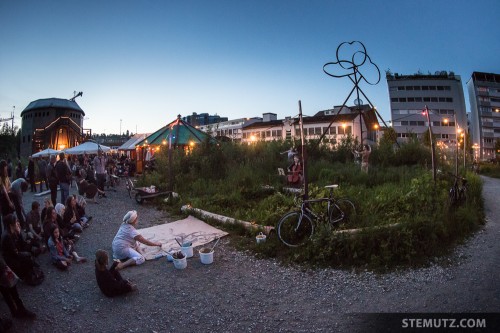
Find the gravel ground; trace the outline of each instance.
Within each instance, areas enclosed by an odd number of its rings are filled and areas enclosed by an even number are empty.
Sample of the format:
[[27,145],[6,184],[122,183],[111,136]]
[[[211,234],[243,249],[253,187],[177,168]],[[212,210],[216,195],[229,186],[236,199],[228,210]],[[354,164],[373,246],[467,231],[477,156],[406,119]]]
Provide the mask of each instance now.
[[[111,252],[111,243],[125,213],[131,209],[137,209],[139,216],[139,227],[146,227],[172,220],[168,216],[147,204],[139,205],[129,198],[124,188],[108,193],[108,198],[99,199],[99,204],[88,203],[87,213],[94,217],[91,227],[85,230],[77,246],[78,253],[90,259],[88,263],[72,265],[68,272],[61,272],[51,265],[47,253],[38,258],[47,276],[42,285],[35,287],[19,284],[18,289],[27,307],[37,313],[38,317],[33,321],[14,319],[14,332],[50,332],[55,331],[92,332],[296,332],[366,331],[360,313],[396,312],[400,313],[421,312],[425,313],[440,312],[451,313],[500,312],[500,241],[500,209],[498,205],[500,194],[500,180],[485,178],[484,192],[488,222],[484,227],[449,257],[425,268],[399,271],[386,274],[367,272],[357,273],[335,269],[307,270],[283,266],[272,260],[255,259],[251,254],[235,251],[229,244],[228,239],[222,239],[217,246],[213,265],[202,265],[196,255],[188,261],[186,270],[177,270],[164,258],[124,270],[122,275],[137,283],[139,290],[126,296],[110,299],[101,294],[95,282],[93,256],[99,247]],[[4,302],[0,302],[0,315],[9,316],[8,308]],[[33,199],[32,193],[26,193],[24,199],[27,208]]]

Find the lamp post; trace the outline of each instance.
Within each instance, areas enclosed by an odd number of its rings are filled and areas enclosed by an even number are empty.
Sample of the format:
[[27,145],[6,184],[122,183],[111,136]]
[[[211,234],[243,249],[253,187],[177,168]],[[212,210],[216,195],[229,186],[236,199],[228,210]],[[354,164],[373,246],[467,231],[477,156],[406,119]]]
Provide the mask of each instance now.
[[435,183],[436,180],[436,174],[435,155],[435,150],[433,137],[432,128],[432,124],[430,120],[429,110],[427,106],[426,104],[424,109],[423,112],[427,119],[428,123],[430,140],[431,148],[431,156],[433,175],[433,179]]

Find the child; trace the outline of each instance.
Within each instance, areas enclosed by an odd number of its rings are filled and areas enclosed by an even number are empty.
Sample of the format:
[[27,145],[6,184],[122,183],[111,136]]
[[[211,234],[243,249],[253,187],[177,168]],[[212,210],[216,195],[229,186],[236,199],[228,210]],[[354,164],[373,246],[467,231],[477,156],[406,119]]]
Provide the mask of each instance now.
[[106,296],[111,297],[127,293],[128,292],[137,290],[137,287],[129,281],[123,279],[118,271],[121,267],[121,264],[116,261],[114,261],[109,270],[107,269],[108,261],[108,253],[103,250],[98,250],[96,253],[95,267],[95,271],[97,283],[100,289]]
[[62,236],[60,234],[58,227],[54,227],[51,232],[51,235],[48,241],[49,248],[52,258],[53,264],[58,268],[62,270],[66,270],[71,263],[73,258],[79,263],[86,262],[86,258],[77,256],[78,254],[65,246]]

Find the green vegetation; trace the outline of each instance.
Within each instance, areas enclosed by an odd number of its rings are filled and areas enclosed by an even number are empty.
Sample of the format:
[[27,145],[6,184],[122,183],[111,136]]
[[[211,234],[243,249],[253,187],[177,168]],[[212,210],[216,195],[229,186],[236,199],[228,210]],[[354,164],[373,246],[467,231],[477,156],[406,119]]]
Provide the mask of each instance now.
[[[440,163],[438,177],[435,183],[429,170],[431,157],[429,148],[414,140],[396,149],[388,138],[383,138],[378,146],[373,149],[369,174],[361,173],[359,165],[354,163],[351,150],[358,143],[349,138],[340,143],[334,152],[311,143],[307,145],[307,172],[310,185],[310,197],[320,197],[328,194],[324,185],[335,184],[341,185],[335,194],[340,197],[349,197],[355,202],[357,209],[356,219],[339,229],[362,229],[354,233],[347,232],[339,233],[327,225],[319,224],[312,240],[306,246],[291,249],[280,243],[272,233],[265,244],[255,245],[254,233],[244,229],[231,227],[236,246],[253,249],[258,255],[278,258],[284,262],[306,264],[316,266],[352,267],[367,267],[373,269],[384,269],[402,265],[420,265],[446,252],[469,235],[483,223],[483,204],[481,196],[482,185],[479,176],[467,172],[469,184],[466,203],[459,207],[449,207],[448,192],[454,178],[449,174],[455,166]],[[223,143],[216,145],[204,144],[187,154],[182,150],[173,151],[171,171],[166,150],[159,153],[157,171],[143,176],[141,180],[144,185],[157,184],[164,188],[168,187],[171,173],[173,182],[173,189],[181,195],[181,201],[162,205],[177,214],[181,205],[189,203],[194,207],[262,225],[275,226],[282,215],[295,208],[293,195],[282,191],[286,179],[278,175],[277,167],[286,168],[287,164],[286,155],[279,154],[290,147],[289,143],[280,142],[258,143],[250,145]]]

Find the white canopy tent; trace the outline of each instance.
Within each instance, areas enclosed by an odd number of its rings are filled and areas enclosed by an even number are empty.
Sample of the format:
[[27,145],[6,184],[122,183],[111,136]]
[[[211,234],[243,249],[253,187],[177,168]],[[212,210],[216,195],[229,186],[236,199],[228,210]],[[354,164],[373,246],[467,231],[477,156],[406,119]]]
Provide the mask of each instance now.
[[32,155],[33,158],[43,157],[47,157],[51,155],[57,155],[63,151],[48,148],[44,150],[43,150]]
[[90,141],[86,141],[88,142],[83,143],[80,145],[70,148],[64,150],[65,153],[70,155],[91,154],[97,154],[99,149],[101,150],[105,153],[110,152],[111,148],[107,146],[102,145],[98,145],[97,143]]

